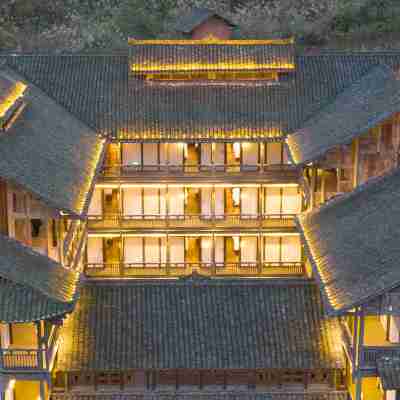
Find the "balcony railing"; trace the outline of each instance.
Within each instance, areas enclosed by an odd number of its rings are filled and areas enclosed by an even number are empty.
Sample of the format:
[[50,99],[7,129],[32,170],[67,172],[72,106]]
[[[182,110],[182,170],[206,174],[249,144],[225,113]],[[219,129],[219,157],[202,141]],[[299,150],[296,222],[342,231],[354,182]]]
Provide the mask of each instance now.
[[294,221],[295,214],[251,214],[253,215],[237,214],[209,215],[196,214],[174,215],[156,215],[146,214],[128,215],[121,213],[112,213],[114,214],[94,215],[89,215],[89,229],[126,228],[207,228],[220,228],[235,227],[258,228],[290,228],[295,226]]
[[236,263],[204,263],[200,262],[196,263],[126,263],[122,262],[120,263],[88,263],[85,267],[85,274],[89,277],[147,277],[178,276],[186,276],[195,271],[206,276],[291,276],[300,276],[304,275],[304,267],[302,262],[292,262]]
[[0,369],[17,370],[32,370],[37,369],[41,370],[49,368],[56,354],[57,348],[57,344],[60,332],[60,328],[56,326],[52,331],[47,344],[46,349],[25,349],[21,348],[15,349],[14,348],[0,349]]
[[383,358],[400,358],[400,344],[394,344],[389,346],[363,346],[361,354],[361,368],[366,369],[370,369],[375,371],[376,367],[377,360]]
[[33,349],[0,349],[0,369],[19,370],[23,370],[38,369],[42,368],[43,364],[43,360],[45,356],[45,350]]
[[261,173],[291,172],[297,175],[297,168],[290,164],[276,164],[272,165],[264,164],[207,164],[165,164],[147,165],[126,165],[122,164],[104,165],[102,169],[102,175],[105,177],[127,177],[141,175],[167,175],[171,174],[175,176],[178,175],[200,175],[211,176],[225,174],[233,174],[252,173],[256,172]]

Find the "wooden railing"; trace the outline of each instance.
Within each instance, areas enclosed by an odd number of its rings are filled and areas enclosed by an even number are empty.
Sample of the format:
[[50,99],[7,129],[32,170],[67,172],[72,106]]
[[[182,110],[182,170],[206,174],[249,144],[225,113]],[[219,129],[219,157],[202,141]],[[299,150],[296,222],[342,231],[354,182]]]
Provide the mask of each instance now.
[[258,228],[289,228],[295,226],[294,221],[295,214],[253,214],[251,215],[241,214],[203,215],[205,214],[163,215],[141,214],[133,215],[129,215],[121,213],[109,213],[101,215],[89,215],[89,229],[103,228],[170,228],[197,228],[218,228],[235,227]]
[[57,350],[57,342],[59,338],[60,330],[59,326],[55,326],[52,331],[47,344],[46,349],[28,349],[20,348],[16,349],[14,348],[0,349],[0,369],[15,370],[27,370],[38,369],[40,370],[49,368],[50,364],[54,358]]
[[43,367],[43,360],[45,356],[45,351],[37,349],[0,349],[0,369],[18,370],[22,370],[39,369]]
[[296,167],[290,164],[277,164],[271,165],[258,163],[250,164],[242,164],[238,163],[234,164],[186,164],[172,164],[167,163],[163,164],[149,165],[132,164],[128,165],[124,164],[104,165],[102,169],[102,175],[105,177],[125,177],[134,176],[139,174],[158,175],[179,174],[188,175],[192,174],[211,175],[249,173],[260,172],[258,173],[291,172],[296,172],[297,171]]
[[391,358],[395,357],[396,358],[400,358],[400,344],[394,344],[389,346],[363,346],[361,353],[361,363],[360,367],[364,369],[369,369],[376,370],[376,363],[378,359],[387,357]]
[[[127,400],[157,400],[161,399],[168,400],[227,400],[237,399],[258,400],[285,400],[289,399],[308,400],[346,400],[351,398],[346,391],[330,391],[326,390],[321,392],[315,390],[311,391],[296,392],[292,391],[273,391],[269,392],[257,391],[250,392],[241,390],[236,391],[220,390],[215,393],[204,391],[204,393],[198,391],[194,392],[172,393],[167,391],[159,393],[144,392],[139,394],[129,393],[131,394],[124,394],[123,398]],[[72,398],[76,400],[109,400],[111,395],[105,394],[97,393],[92,395],[76,395]],[[69,393],[52,393],[52,400],[68,400],[71,398]]]
[[89,277],[140,277],[155,276],[159,277],[164,276],[184,276],[189,275],[195,271],[208,276],[290,276],[295,275],[299,276],[304,275],[304,265],[300,262],[288,263],[284,262],[270,263],[266,262],[262,263],[201,263],[188,263],[184,262],[180,263],[122,263],[87,263],[85,267],[85,274]]

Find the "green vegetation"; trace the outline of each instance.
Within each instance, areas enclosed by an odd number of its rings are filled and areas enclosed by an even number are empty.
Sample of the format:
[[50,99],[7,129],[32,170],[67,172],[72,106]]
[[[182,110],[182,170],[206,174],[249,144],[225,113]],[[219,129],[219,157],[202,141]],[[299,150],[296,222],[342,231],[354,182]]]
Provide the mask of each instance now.
[[300,43],[307,45],[329,45],[342,35],[354,35],[358,38],[381,35],[391,32],[398,32],[400,42],[400,0],[3,0],[0,5],[0,49],[47,50],[59,49],[69,51],[102,48],[120,48],[126,46],[127,37],[147,38],[166,37],[173,37],[177,35],[174,29],[174,21],[195,6],[203,6],[213,9],[229,18],[240,27],[239,36],[255,38],[294,35]]

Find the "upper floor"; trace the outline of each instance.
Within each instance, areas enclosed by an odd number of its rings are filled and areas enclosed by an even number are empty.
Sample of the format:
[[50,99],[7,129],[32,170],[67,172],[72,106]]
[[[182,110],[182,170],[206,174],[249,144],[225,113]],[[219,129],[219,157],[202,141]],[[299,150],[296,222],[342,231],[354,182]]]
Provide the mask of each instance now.
[[400,130],[400,118],[397,114],[380,123],[354,139],[349,143],[336,146],[329,150],[320,158],[305,167],[304,173],[306,188],[309,194],[309,205],[317,206],[341,193],[349,192],[358,186],[366,182],[371,178],[384,175],[398,166],[399,160]]
[[197,228],[203,230],[238,228],[258,229],[294,227],[294,218],[302,209],[302,195],[300,186],[296,183],[282,184],[189,184],[183,185],[178,183],[172,184],[155,183],[151,184],[98,184],[94,191],[88,213],[88,223],[90,231],[98,230],[141,229],[188,229]]
[[133,142],[115,142],[108,145],[105,161],[103,166],[101,180],[106,181],[120,180],[124,181],[151,180],[155,178],[177,181],[186,179],[206,181],[213,180],[234,178],[240,180],[259,180],[275,182],[295,180],[298,176],[296,169],[290,165],[283,142],[278,140],[271,142],[188,142]]

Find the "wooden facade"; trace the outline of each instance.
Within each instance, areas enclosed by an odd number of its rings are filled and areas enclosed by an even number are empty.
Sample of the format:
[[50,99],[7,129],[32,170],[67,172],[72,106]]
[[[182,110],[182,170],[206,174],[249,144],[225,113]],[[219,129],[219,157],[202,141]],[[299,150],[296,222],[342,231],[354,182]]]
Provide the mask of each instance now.
[[191,386],[195,389],[203,390],[208,386],[218,386],[223,390],[233,386],[247,386],[250,390],[259,387],[281,388],[290,385],[300,385],[306,390],[313,385],[322,385],[329,389],[343,389],[344,385],[342,370],[327,370],[323,369],[317,370],[273,369],[264,369],[250,370],[240,369],[222,370],[214,369],[210,370],[196,369],[174,369],[152,370],[137,369],[126,371],[85,371],[57,372],[53,382],[55,391],[68,391],[79,388],[89,388],[97,390],[101,387],[118,387],[121,391],[136,387],[148,390],[156,390],[159,386],[173,387],[177,390],[182,386]]

